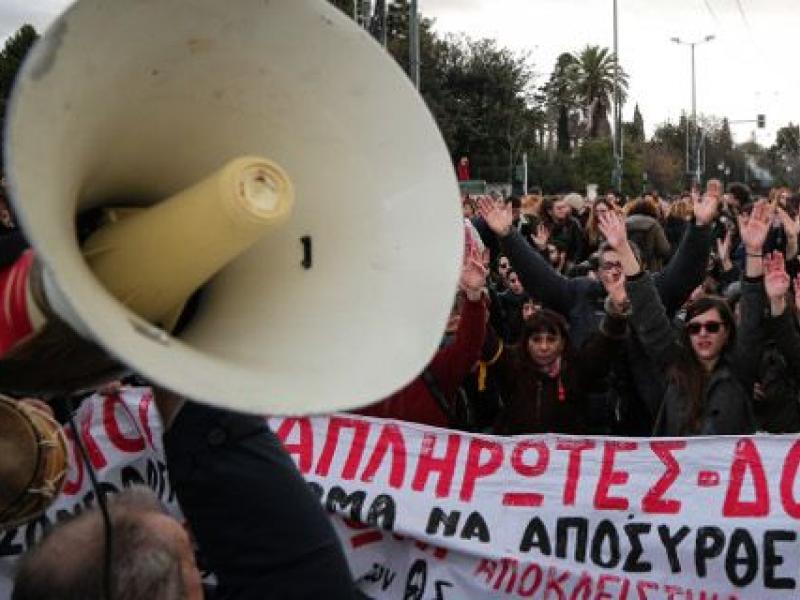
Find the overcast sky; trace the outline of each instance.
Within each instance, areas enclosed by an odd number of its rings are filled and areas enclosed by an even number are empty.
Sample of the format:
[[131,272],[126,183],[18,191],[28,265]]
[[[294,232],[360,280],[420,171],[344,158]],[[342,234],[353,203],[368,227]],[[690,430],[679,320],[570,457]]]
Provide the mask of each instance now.
[[[800,0],[619,0],[620,60],[630,77],[629,102],[625,110],[625,119],[631,118],[635,101],[640,105],[648,132],[668,118],[675,122],[691,103],[690,48],[669,42],[672,36],[692,42],[713,34],[717,39],[697,48],[697,112],[738,120],[755,119],[757,113],[767,114],[767,129],[757,133],[760,143],[771,143],[777,128],[790,122],[800,123]],[[418,0],[422,14],[435,18],[437,31],[496,38],[500,44],[517,51],[528,51],[541,82],[545,82],[559,53],[576,51],[588,44],[613,45],[612,0]],[[0,0],[0,41],[28,21],[42,32],[70,0]],[[750,138],[754,125],[733,125],[734,135],[740,142]]]

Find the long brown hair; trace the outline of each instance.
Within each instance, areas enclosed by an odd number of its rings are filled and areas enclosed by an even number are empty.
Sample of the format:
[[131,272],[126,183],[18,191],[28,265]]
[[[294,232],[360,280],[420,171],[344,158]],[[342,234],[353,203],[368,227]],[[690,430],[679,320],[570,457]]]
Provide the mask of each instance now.
[[599,244],[601,240],[601,234],[599,228],[599,220],[596,211],[596,207],[601,204],[607,207],[610,212],[619,213],[618,208],[611,202],[610,202],[605,198],[598,198],[592,205],[589,218],[586,227],[586,234],[588,242],[591,246],[595,246]]
[[[680,351],[668,373],[668,379],[674,382],[687,395],[689,402],[689,421],[681,426],[685,429],[681,433],[685,435],[690,435],[699,433],[705,407],[705,392],[710,375],[698,359],[692,348],[688,327],[684,327],[681,336],[682,351]],[[718,311],[728,333],[728,338],[722,350],[722,354],[729,350],[735,342],[736,326],[734,316],[726,300],[722,297],[709,295],[700,298],[690,303],[686,309],[686,324],[697,316],[714,309]]]

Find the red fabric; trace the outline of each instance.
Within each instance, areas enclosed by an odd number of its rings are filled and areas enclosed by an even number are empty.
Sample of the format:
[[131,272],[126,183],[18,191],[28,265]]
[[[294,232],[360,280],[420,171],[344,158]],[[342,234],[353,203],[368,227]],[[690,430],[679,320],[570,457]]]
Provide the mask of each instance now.
[[470,166],[468,161],[463,162],[459,162],[457,166],[457,176],[459,181],[470,181]]
[[31,333],[33,328],[27,311],[27,283],[29,274],[34,258],[33,251],[28,250],[14,263],[0,272],[0,340],[0,356],[4,355],[14,344]]
[[[479,359],[486,332],[486,307],[482,301],[472,302],[468,301],[464,303],[458,327],[453,343],[439,350],[428,366],[435,378],[442,392],[448,400],[452,400],[457,390]],[[408,385],[388,398],[373,405],[354,411],[359,414],[376,417],[396,419],[441,427],[448,427],[448,419],[435,398],[429,392],[426,384],[419,375]]]

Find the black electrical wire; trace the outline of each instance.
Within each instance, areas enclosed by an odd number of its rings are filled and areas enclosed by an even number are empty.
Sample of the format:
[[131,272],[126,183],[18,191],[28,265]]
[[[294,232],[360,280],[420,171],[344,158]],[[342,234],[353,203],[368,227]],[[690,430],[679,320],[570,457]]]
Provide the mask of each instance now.
[[100,509],[104,523],[105,543],[103,578],[103,589],[106,600],[113,600],[111,579],[113,548],[113,533],[109,510],[107,504],[105,491],[101,489],[96,474],[81,436],[80,430],[76,425],[74,419],[74,407],[71,396],[64,396],[67,412],[67,418],[73,432],[73,436],[79,449],[83,461],[87,469],[92,487]]

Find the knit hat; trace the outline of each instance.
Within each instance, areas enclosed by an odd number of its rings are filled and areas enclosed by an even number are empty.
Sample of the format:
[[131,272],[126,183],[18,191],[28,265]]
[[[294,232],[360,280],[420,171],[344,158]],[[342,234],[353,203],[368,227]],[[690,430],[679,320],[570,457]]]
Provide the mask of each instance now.
[[585,199],[580,194],[576,193],[570,193],[564,196],[564,200],[570,205],[574,212],[578,212],[582,210],[585,204]]

